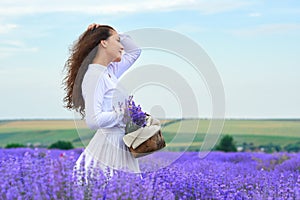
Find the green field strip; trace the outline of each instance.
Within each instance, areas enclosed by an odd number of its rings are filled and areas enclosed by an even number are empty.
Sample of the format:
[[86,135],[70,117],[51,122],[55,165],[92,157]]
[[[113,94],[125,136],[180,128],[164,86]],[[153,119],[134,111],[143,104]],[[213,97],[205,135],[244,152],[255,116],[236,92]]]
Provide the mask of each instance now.
[[234,139],[237,143],[237,145],[241,145],[245,142],[249,144],[249,143],[253,142],[252,143],[257,146],[260,145],[266,145],[271,143],[273,144],[277,144],[283,147],[284,146],[288,144],[297,143],[295,142],[300,141],[300,136],[298,137],[280,136],[262,135],[241,135],[229,134],[231,135],[235,138]]
[[[243,120],[226,120],[223,127],[222,134],[237,134],[268,135],[274,135],[279,136],[281,135],[293,137],[300,137],[300,121],[267,121],[261,120],[263,121]],[[204,133],[208,132],[210,121],[208,120],[183,120],[185,121],[177,122],[166,127],[164,127],[163,131],[168,132],[179,132],[194,133],[192,132]],[[193,128],[198,125],[198,129]],[[194,127],[190,129],[189,127]]]
[[[251,143],[252,142],[255,146],[269,144],[271,143],[283,146],[300,141],[300,120],[226,120],[224,126],[221,136],[227,134],[232,135],[237,144],[241,146],[243,142]],[[95,133],[95,132],[88,129],[66,129],[68,127],[63,127],[64,129],[56,129],[53,127],[49,130],[25,128],[6,128],[0,127],[0,146],[3,147],[9,143],[19,143],[23,144],[32,143],[30,144],[39,143],[43,145],[48,145],[59,140],[71,141],[75,147],[83,147],[87,145]],[[168,120],[162,128],[163,134],[167,143],[171,143],[170,148],[178,150],[186,147],[187,144],[191,144],[190,145],[189,149],[196,149],[200,147],[204,139],[211,121],[209,120],[186,119],[182,120]],[[190,143],[192,138],[193,143]]]
[[10,133],[1,133],[0,136],[0,146],[4,147],[6,144],[13,143],[18,143],[26,145],[28,143],[34,144],[35,143],[40,143],[44,145],[48,145],[59,140],[71,141],[76,138],[78,137],[76,130],[56,130],[30,131],[26,131]]

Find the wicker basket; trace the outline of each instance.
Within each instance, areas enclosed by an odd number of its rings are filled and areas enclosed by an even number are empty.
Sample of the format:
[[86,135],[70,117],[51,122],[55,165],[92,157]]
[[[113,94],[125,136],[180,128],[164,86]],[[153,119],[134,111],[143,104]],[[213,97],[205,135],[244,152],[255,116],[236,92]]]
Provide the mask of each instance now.
[[136,158],[148,155],[152,153],[165,147],[166,146],[165,141],[161,132],[161,130],[160,130],[157,132],[151,137],[136,148],[134,149],[131,147],[129,148],[132,155]]

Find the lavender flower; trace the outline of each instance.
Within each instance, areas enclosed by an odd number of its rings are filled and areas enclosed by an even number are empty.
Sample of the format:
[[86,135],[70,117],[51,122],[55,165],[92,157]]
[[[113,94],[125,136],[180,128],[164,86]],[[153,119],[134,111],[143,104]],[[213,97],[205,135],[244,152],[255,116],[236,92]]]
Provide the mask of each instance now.
[[[93,177],[89,176],[88,183],[80,185],[72,177],[73,167],[82,150],[78,149],[72,150],[55,150],[19,148],[17,149],[0,149],[0,173],[1,177],[0,188],[0,199],[72,199],[76,200],[93,199],[216,199],[300,199],[300,153],[283,153],[271,154],[244,152],[234,153],[211,152],[205,159],[200,159],[197,152],[186,152],[177,160],[168,166],[152,171],[156,167],[155,163],[167,162],[175,156],[181,155],[181,152],[158,152],[140,159],[140,167],[143,172],[143,178],[138,174],[125,173],[121,171],[116,173],[108,183],[101,170],[93,170]],[[88,170],[85,174],[92,174]]]
[[126,107],[124,117],[124,121],[126,124],[125,132],[128,133],[136,130],[142,127],[145,127],[147,123],[147,116],[150,116],[145,112],[143,112],[141,107],[140,105],[136,106],[135,102],[133,100],[133,96],[129,96],[129,98],[126,102]]

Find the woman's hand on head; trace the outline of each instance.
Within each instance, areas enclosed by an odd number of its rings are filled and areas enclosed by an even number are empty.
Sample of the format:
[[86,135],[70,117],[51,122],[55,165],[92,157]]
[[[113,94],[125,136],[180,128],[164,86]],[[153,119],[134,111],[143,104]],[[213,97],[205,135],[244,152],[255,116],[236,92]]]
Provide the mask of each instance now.
[[92,30],[99,27],[100,26],[102,25],[94,23],[92,24],[90,24],[87,29],[88,30]]

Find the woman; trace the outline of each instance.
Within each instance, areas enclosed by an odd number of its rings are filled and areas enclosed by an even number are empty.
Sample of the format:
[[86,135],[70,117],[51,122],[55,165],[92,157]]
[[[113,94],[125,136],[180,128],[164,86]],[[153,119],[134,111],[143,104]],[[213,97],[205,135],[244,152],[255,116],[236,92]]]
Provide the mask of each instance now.
[[[73,109],[80,113],[85,120],[87,125],[90,129],[97,130],[95,134],[84,151],[78,159],[74,168],[77,173],[83,164],[85,170],[92,169],[99,166],[105,173],[108,168],[111,176],[114,170],[121,170],[133,172],[138,172],[140,171],[138,162],[131,154],[122,139],[125,132],[125,125],[123,121],[124,110],[123,106],[126,99],[127,95],[117,84],[120,77],[136,60],[140,56],[141,51],[128,35],[118,34],[112,27],[105,25],[92,24],[88,28],[80,37],[71,50],[71,55],[66,63],[67,75],[64,80],[66,95],[64,100],[67,104],[65,107],[69,109]],[[122,55],[123,50],[126,52]]]

